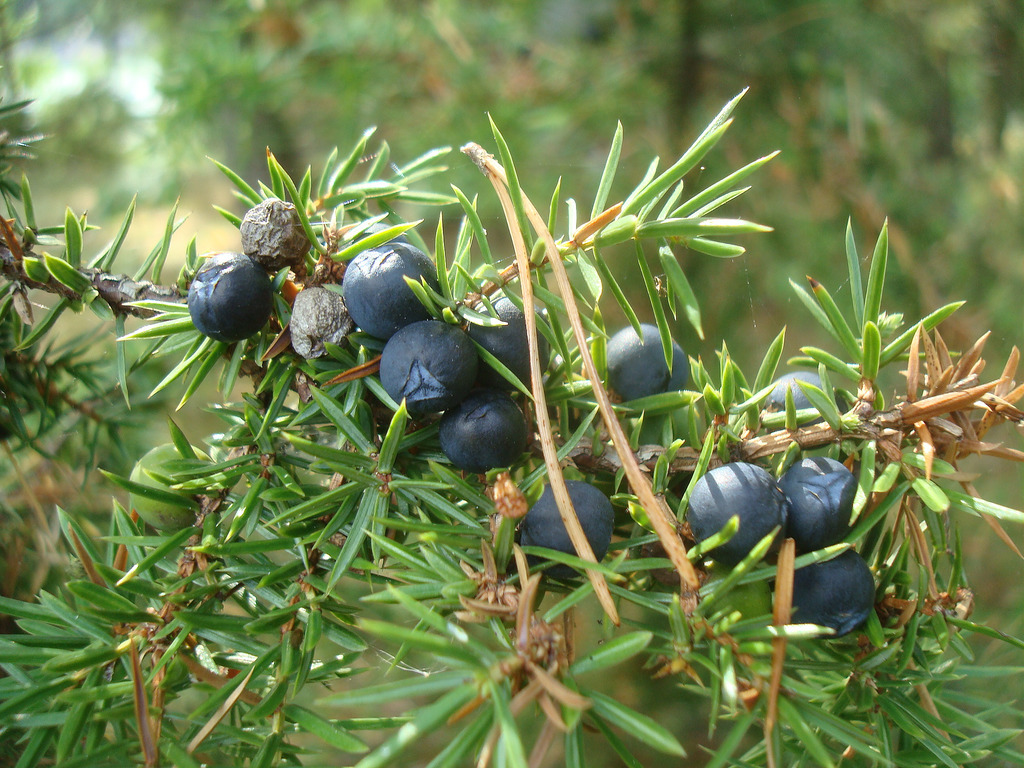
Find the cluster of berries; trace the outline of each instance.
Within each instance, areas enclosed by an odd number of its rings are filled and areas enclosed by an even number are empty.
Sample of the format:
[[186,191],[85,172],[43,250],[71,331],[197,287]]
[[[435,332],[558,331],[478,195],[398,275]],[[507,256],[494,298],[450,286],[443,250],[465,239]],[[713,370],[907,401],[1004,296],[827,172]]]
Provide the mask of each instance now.
[[[513,464],[526,448],[529,432],[524,414],[510,394],[512,383],[480,358],[478,345],[521,381],[529,381],[530,367],[524,312],[504,295],[490,303],[501,324],[458,326],[433,318],[406,281],[419,282],[439,293],[436,265],[402,234],[387,243],[361,252],[347,265],[340,292],[312,283],[295,296],[290,325],[292,346],[307,359],[325,354],[325,343],[340,343],[354,327],[384,342],[380,360],[380,381],[388,395],[415,416],[443,412],[439,424],[440,447],[455,467],[476,473]],[[840,541],[848,534],[856,481],[845,467],[829,458],[802,459],[777,482],[766,470],[752,464],[732,463],[709,471],[698,481],[690,498],[688,520],[697,542],[716,534],[734,514],[740,522],[737,534],[708,554],[727,567],[739,563],[763,537],[779,526],[806,553]],[[262,329],[273,309],[272,272],[301,264],[312,246],[292,205],[272,198],[249,210],[240,227],[244,253],[216,253],[198,273],[189,288],[188,305],[196,329],[215,340],[234,343]],[[797,620],[824,625],[843,635],[863,623],[873,604],[874,582],[866,563],[854,551],[847,551],[835,558],[797,570],[794,582],[794,607]],[[685,388],[689,371],[685,352],[673,341],[670,367],[657,327],[645,323],[638,332],[630,325],[610,337],[607,347],[608,386],[626,401]],[[570,480],[566,485],[586,536],[599,560],[610,546],[614,518],[613,506],[605,494],[586,482]],[[549,485],[524,518],[520,543],[575,553]],[[779,380],[765,403],[768,410],[784,409],[788,388],[797,408],[810,406],[794,379],[821,385],[814,374],[792,374]],[[567,578],[576,572],[560,564],[548,570],[555,578]],[[547,356],[546,340],[538,337],[542,362]],[[384,225],[373,225],[366,233],[380,232]]]
[[[710,470],[697,481],[690,496],[687,519],[696,542],[703,542],[719,532],[735,515],[740,525],[732,537],[707,553],[714,561],[733,567],[744,559],[759,542],[778,527],[785,537],[793,538],[798,553],[812,552],[842,541],[849,534],[857,485],[855,476],[840,462],[824,457],[803,458],[788,469],[778,481],[763,467],[743,462],[733,462]],[[846,634],[863,624],[874,605],[875,586],[871,571],[861,556],[851,549],[831,559],[811,564],[797,570],[794,575],[793,596],[794,621],[831,627],[837,636]],[[784,388],[791,379],[779,383]]]
[[287,267],[300,265],[311,247],[311,243],[300,223],[293,205],[274,198],[264,201],[248,211],[241,224],[240,231],[243,253],[225,252],[214,254],[198,272],[189,287],[187,302],[191,318],[197,330],[215,340],[229,343],[239,341],[253,335],[265,325],[273,310],[273,289],[270,273]]
[[[414,415],[443,412],[438,429],[442,451],[456,467],[476,473],[512,464],[525,450],[528,436],[525,415],[510,394],[513,385],[491,366],[481,362],[476,345],[488,352],[521,381],[528,382],[531,372],[524,312],[503,295],[491,303],[501,325],[462,327],[432,318],[406,281],[424,282],[429,288],[439,292],[435,266],[429,257],[402,237],[362,252],[348,264],[343,282],[343,296],[350,315],[359,329],[385,342],[380,360],[380,381],[388,395]],[[546,342],[539,336],[541,360],[547,357]]]
[[[613,334],[606,347],[608,386],[624,400],[628,401],[685,388],[688,379],[689,369],[687,357],[679,345],[673,341],[672,365],[668,365],[658,328],[649,324],[641,324],[639,333],[630,325]],[[598,561],[604,557],[610,545],[614,524],[614,509],[608,497],[597,488],[583,481],[567,480],[567,489],[583,531]],[[577,554],[560,515],[551,487],[547,486],[538,500],[527,513],[520,528],[520,543],[525,546],[540,546],[570,554]],[[565,564],[551,566],[546,572],[553,578],[568,579],[577,572]]]
[[[402,234],[383,245],[363,251],[348,264],[340,291],[312,283],[295,295],[289,326],[292,347],[301,357],[312,358],[324,355],[327,343],[340,344],[354,326],[385,343],[380,362],[381,385],[396,402],[404,401],[411,415],[444,412],[439,429],[442,449],[456,467],[477,473],[512,464],[527,445],[527,424],[522,411],[509,394],[513,386],[491,366],[480,363],[474,342],[488,352],[522,381],[529,381],[529,362],[524,313],[504,296],[491,304],[502,325],[461,328],[432,318],[405,280],[421,281],[438,292],[435,264]],[[253,335],[265,325],[274,307],[270,272],[300,265],[311,247],[293,205],[271,198],[250,209],[240,225],[243,253],[219,253],[208,259],[189,287],[188,304],[194,326],[202,333],[218,341],[235,342]],[[548,354],[545,340],[540,337],[542,360]],[[373,225],[365,234],[382,231],[385,225]]]

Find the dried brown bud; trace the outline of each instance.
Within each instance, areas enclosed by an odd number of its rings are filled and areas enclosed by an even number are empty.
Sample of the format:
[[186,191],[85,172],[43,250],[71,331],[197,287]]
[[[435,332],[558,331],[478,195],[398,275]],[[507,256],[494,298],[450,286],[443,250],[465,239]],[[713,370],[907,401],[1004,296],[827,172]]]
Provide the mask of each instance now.
[[269,271],[275,271],[287,266],[299,265],[312,245],[302,226],[294,205],[271,197],[246,212],[240,227],[241,242],[244,253]]
[[508,472],[502,472],[497,476],[494,485],[490,487],[488,492],[494,503],[499,514],[503,517],[515,520],[524,517],[529,508],[525,496],[512,480]]

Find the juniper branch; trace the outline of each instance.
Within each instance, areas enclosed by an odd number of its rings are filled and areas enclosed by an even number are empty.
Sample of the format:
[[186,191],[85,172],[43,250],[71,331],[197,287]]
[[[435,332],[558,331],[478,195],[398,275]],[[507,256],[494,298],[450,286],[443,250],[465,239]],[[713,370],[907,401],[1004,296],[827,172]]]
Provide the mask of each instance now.
[[[88,280],[91,286],[115,314],[146,318],[154,316],[156,312],[131,305],[136,301],[153,300],[181,303],[185,300],[177,286],[165,286],[143,280],[139,281],[128,276],[107,273],[97,268],[80,267],[76,270]],[[27,274],[22,259],[16,259],[8,247],[0,245],[0,274],[9,281],[28,289],[43,291],[73,301],[83,301],[83,292],[76,291],[51,277],[46,281],[35,280]]]
[[[961,388],[915,401],[902,401],[883,411],[874,410],[862,401],[850,412],[857,422],[851,423],[849,417],[839,431],[824,423],[805,426],[794,430],[783,429],[739,440],[732,448],[731,459],[751,462],[784,452],[795,442],[803,451],[823,447],[845,439],[876,440],[889,457],[898,462],[904,439],[917,423],[932,421],[936,431],[959,443],[961,455],[974,453],[995,455],[1009,460],[1024,461],[1024,453],[1016,452],[999,445],[961,439],[962,435],[951,422],[941,419],[945,415],[981,408],[999,418],[1017,423],[1024,423],[1024,413],[1003,400],[990,398],[990,392],[1000,386],[1001,379],[984,384],[971,380],[961,383]],[[566,456],[583,470],[615,473],[623,469],[619,458],[607,445],[596,451],[592,440],[584,438]],[[668,470],[673,474],[694,472],[698,463],[700,450],[688,447],[679,448]],[[642,445],[634,453],[639,464],[652,471],[659,458],[667,449],[660,445]],[[721,465],[723,460],[716,455],[710,459],[709,467]]]

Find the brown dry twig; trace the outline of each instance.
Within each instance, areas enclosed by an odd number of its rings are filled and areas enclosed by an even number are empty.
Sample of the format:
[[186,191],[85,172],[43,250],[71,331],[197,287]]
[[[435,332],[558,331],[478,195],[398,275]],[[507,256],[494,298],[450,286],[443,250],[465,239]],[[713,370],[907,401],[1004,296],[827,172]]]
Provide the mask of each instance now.
[[[520,279],[529,352],[532,394],[534,398],[537,425],[551,489],[568,535],[577,553],[582,559],[596,563],[596,558],[573,507],[558,458],[544,391],[539,353],[532,279]],[[530,274],[529,252],[520,229],[503,168],[477,144],[467,144],[462,151],[469,155],[492,184],[499,198],[513,243],[520,276]],[[604,611],[615,624],[619,624],[618,612],[603,575],[595,570],[588,570],[587,574]],[[550,236],[542,219],[539,226],[535,225],[539,234],[548,244],[548,258],[556,268],[562,264]],[[565,298],[575,332],[580,323],[578,313],[573,315],[571,288],[567,293],[560,280],[559,288]],[[523,194],[521,203],[526,207],[532,223],[536,211]],[[577,338],[586,355],[586,344],[579,326]]]
[[[629,446],[629,442],[615,413],[608,392],[604,387],[592,358],[567,273],[557,247],[544,219],[526,196],[522,193],[521,202],[531,225],[545,246],[548,262],[551,267],[575,337],[585,372],[591,382],[601,415],[623,467],[630,486],[637,495],[680,577],[682,597],[688,613],[696,606],[696,593],[699,588],[699,579],[693,566],[687,558],[685,548],[675,532],[675,520],[662,498],[654,494],[649,478],[642,472]],[[503,168],[478,145],[470,143],[463,147],[463,152],[470,156],[502,197],[509,228],[514,239],[518,232],[510,201],[506,203],[508,182]],[[587,542],[578,543],[569,519],[575,517],[558,467],[552,488],[562,516],[578,553],[586,559],[590,549]],[[527,312],[528,337],[536,333],[530,326],[536,320]],[[520,280],[524,293],[531,289],[531,280]],[[549,453],[557,457],[553,444],[549,452],[545,445],[545,456],[551,466]],[[543,444],[546,436],[543,426],[538,423]],[[521,261],[520,273],[525,273],[529,266]],[[544,400],[537,400],[538,411],[542,410]],[[596,589],[598,585],[594,572],[590,573]],[[533,358],[537,350],[531,349]]]
[[[578,711],[590,709],[591,701],[563,684],[559,679],[567,670],[571,662],[571,621],[569,613],[564,614],[561,626],[546,622],[534,614],[535,603],[542,574],[529,576],[525,556],[516,546],[515,556],[523,589],[519,597],[513,634],[515,654],[497,665],[492,674],[498,679],[510,679],[514,693],[509,708],[513,718],[523,711],[528,704],[536,702],[545,716],[546,726],[565,733],[570,729],[562,718],[560,705]],[[478,768],[485,768],[489,763],[501,732],[497,723],[488,735],[478,761]],[[542,745],[549,743],[549,737],[539,738],[534,752],[543,751]]]
[[[843,439],[876,440],[897,450],[895,460],[899,461],[898,450],[910,433],[917,431],[917,425],[922,423],[934,425],[933,440],[937,440],[939,448],[952,444],[958,446],[958,457],[978,453],[997,455],[1010,460],[1024,461],[1024,454],[993,443],[965,440],[944,417],[980,409],[984,423],[1003,421],[1024,424],[1024,414],[1007,400],[993,400],[987,395],[1001,386],[1002,379],[980,385],[969,381],[962,383],[963,389],[957,389],[916,400],[902,401],[883,411],[862,408],[855,412],[859,422],[845,425],[838,431],[825,424],[816,424],[792,430],[781,429],[737,442],[733,449],[733,459],[751,462],[783,452],[794,442],[806,450],[833,444]],[[583,438],[567,456],[578,465],[585,468],[614,472],[622,468],[619,458],[603,449],[597,451],[591,441]],[[694,472],[699,456],[699,450],[684,446],[678,450],[668,468],[671,473]],[[651,470],[666,449],[658,445],[643,445],[634,454],[639,464],[646,469]],[[722,461],[713,455],[710,466],[715,466]],[[1014,391],[1014,402],[1024,394]]]
[[[766,712],[763,727],[767,747],[766,752],[769,768],[775,768],[775,758],[773,744],[778,713],[778,698],[780,693],[787,646],[786,636],[780,635],[772,639],[772,664]],[[778,559],[773,614],[773,625],[778,627],[788,624],[791,618],[795,551],[794,539],[788,538],[783,543]]]

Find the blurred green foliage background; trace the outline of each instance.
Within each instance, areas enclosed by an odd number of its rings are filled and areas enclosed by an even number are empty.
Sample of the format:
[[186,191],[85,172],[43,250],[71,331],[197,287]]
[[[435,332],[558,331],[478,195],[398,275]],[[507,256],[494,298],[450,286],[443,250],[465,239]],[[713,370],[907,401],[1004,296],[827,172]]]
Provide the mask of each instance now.
[[[782,152],[755,181],[755,193],[741,203],[743,216],[777,227],[773,235],[749,239],[750,254],[734,263],[694,257],[683,266],[702,288],[703,308],[735,353],[762,347],[791,308],[787,281],[809,274],[839,289],[843,230],[848,216],[865,245],[888,215],[900,270],[891,302],[908,313],[919,313],[951,297],[969,299],[970,307],[947,331],[961,344],[989,326],[1006,349],[1021,328],[1017,297],[1024,282],[1022,188],[1024,162],[1024,3],[1019,0],[912,0],[908,2],[640,0],[536,0],[502,5],[459,0],[330,2],[318,0],[250,0],[151,2],[41,0],[5,4],[7,91],[37,99],[31,116],[48,137],[39,147],[33,175],[48,182],[36,195],[61,212],[70,194],[90,209],[91,220],[118,215],[137,191],[143,205],[166,209],[180,193],[202,232],[212,203],[233,205],[207,156],[265,178],[264,149],[269,146],[288,169],[318,168],[329,149],[375,124],[397,159],[412,157],[427,148],[488,139],[487,112],[501,126],[534,197],[546,198],[559,176],[568,194],[587,194],[595,186],[616,121],[622,120],[626,137],[620,182],[637,180],[652,156],[674,157],[729,97],[750,87],[719,163],[738,163],[780,148]],[[453,181],[467,190],[479,187],[472,164],[453,154]],[[199,247],[217,246],[224,226],[212,225]],[[484,194],[485,211],[496,215],[496,203]]]
[[[729,135],[692,181],[782,149],[728,213],[773,226],[774,233],[746,238],[747,254],[730,262],[688,253],[682,262],[702,304],[706,342],[679,323],[679,340],[688,353],[709,359],[724,341],[745,370],[754,370],[767,343],[788,323],[787,355],[807,343],[831,344],[809,325],[787,282],[813,275],[842,300],[847,298],[843,238],[848,218],[865,253],[888,216],[893,267],[884,308],[915,317],[955,298],[969,304],[941,329],[951,348],[964,347],[990,328],[989,358],[1000,367],[1013,344],[1023,342],[1021,296],[1024,286],[1024,0],[531,0],[497,4],[464,0],[221,0],[78,0],[28,0],[0,5],[0,76],[7,99],[32,98],[25,129],[45,133],[28,168],[40,221],[61,221],[66,204],[112,232],[134,194],[141,206],[130,238],[140,261],[160,236],[176,197],[190,217],[176,240],[178,260],[188,239],[197,233],[200,251],[237,247],[237,233],[210,206],[242,211],[207,155],[243,173],[250,182],[265,177],[267,146],[295,176],[312,164],[315,175],[332,146],[347,144],[373,124],[401,163],[434,146],[489,141],[488,112],[508,140],[527,191],[540,204],[561,176],[564,196],[593,194],[618,119],[626,132],[619,178],[623,189],[640,178],[653,155],[674,159],[728,98],[749,87]],[[977,582],[979,611],[1021,611],[1020,566],[985,530],[970,561],[992,548],[1005,563],[997,578]],[[504,226],[495,203],[472,164],[455,151],[450,179],[472,195],[475,190],[500,250]],[[1021,505],[1021,472],[999,466],[999,491],[988,496],[1013,506]],[[1003,627],[1020,628],[1004,614]]]

